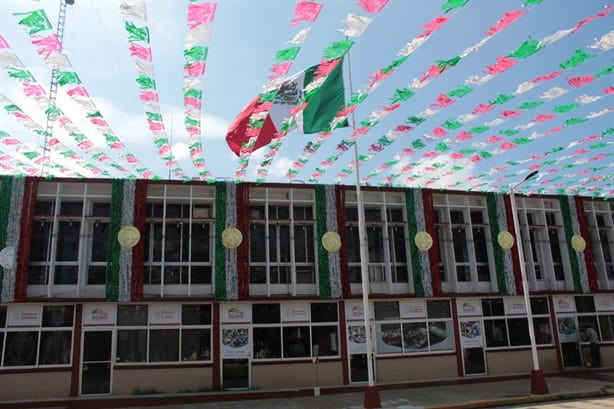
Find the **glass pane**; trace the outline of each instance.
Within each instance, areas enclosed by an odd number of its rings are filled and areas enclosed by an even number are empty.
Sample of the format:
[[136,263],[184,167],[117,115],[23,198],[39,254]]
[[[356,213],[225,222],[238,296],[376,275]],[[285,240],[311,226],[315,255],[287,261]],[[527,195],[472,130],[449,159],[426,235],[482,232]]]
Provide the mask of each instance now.
[[173,330],[151,330],[150,333],[149,356],[149,362],[176,362],[179,358],[179,332],[178,328]]
[[74,312],[74,306],[64,306],[60,305],[56,306],[52,306],[48,305],[43,307],[42,326],[45,327],[72,327],[73,323]]
[[273,304],[252,304],[252,321],[254,324],[269,323],[280,323],[280,304],[275,303]]
[[255,262],[263,262],[266,260],[265,233],[265,225],[261,224],[250,224],[250,235],[249,239],[250,247],[250,261]]
[[281,358],[281,331],[280,327],[266,328],[255,327],[253,330],[254,334],[254,355],[255,359],[264,359]]
[[50,244],[52,223],[45,221],[34,221],[32,224],[32,235],[30,243],[30,261],[49,261]]
[[484,316],[505,316],[503,300],[502,298],[495,298],[493,299],[482,299],[482,310]]
[[543,317],[539,317],[537,318],[533,318],[534,326],[534,331],[536,339],[537,344],[552,344],[552,336],[550,322],[549,318]]
[[338,332],[336,324],[335,326],[312,326],[312,356],[334,356],[338,355]]
[[463,350],[464,366],[465,374],[480,374],[485,372],[485,365],[483,348],[465,348]]
[[70,363],[72,334],[72,331],[46,331],[41,333],[41,338],[39,358],[39,365],[57,365]]
[[337,303],[311,303],[311,318],[312,322],[337,322],[338,320]]
[[250,283],[255,284],[262,284],[266,283],[266,268],[263,266],[250,266]]
[[418,322],[414,323],[403,323],[403,336],[404,352],[421,352],[428,351],[428,334],[425,322]]
[[[192,265],[190,270],[191,278],[191,284],[212,284],[211,277],[211,266],[198,266]],[[182,275],[184,271],[187,276],[187,266],[182,268]],[[187,278],[185,278],[183,283],[187,283]]]
[[211,304],[187,304],[182,306],[182,325],[211,325]]
[[111,361],[111,353],[112,331],[101,331],[99,332],[89,331],[84,333],[84,345],[83,358],[84,362],[105,361]]
[[108,223],[104,223],[96,222],[93,227],[93,235],[91,245],[91,261],[103,262],[107,260],[107,254],[108,232],[109,227]]
[[31,366],[36,364],[36,359],[38,340],[38,332],[8,332],[6,335],[6,341],[4,361],[4,366]]
[[498,319],[496,320],[484,320],[486,343],[487,347],[508,347],[507,330],[505,319]]
[[147,330],[117,330],[117,349],[116,360],[119,363],[134,362],[146,362],[147,352]]
[[311,357],[310,338],[310,334],[309,327],[305,326],[301,327],[287,327],[283,328],[283,345],[284,357],[288,358],[295,357]]
[[57,242],[56,257],[56,261],[77,261],[79,249],[80,222],[66,221],[61,221],[59,225]]
[[576,296],[575,299],[576,307],[576,311],[579,313],[586,313],[595,312],[595,309],[594,300],[592,296]]
[[90,265],[88,269],[88,279],[87,284],[92,285],[96,285],[105,284],[106,270],[106,266],[96,266]]
[[78,266],[74,265],[56,265],[55,269],[54,280],[54,284],[77,284],[78,280]]
[[431,351],[442,350],[450,350],[454,349],[453,341],[454,337],[451,322],[449,321],[443,321],[439,322],[433,322],[429,323],[429,343]]
[[100,394],[109,393],[110,389],[110,375],[111,367],[110,363],[83,363],[82,375],[81,392],[83,394]]
[[28,284],[35,285],[40,285],[47,284],[48,272],[48,265],[30,265],[28,268]]
[[66,201],[61,203],[60,208],[60,215],[65,216],[81,216],[83,209],[83,201],[76,201],[72,202]]
[[188,330],[184,329],[181,333],[181,349],[182,361],[196,361],[211,360],[211,333],[210,329],[190,329]]
[[397,323],[388,324],[384,323],[380,323],[375,325],[375,336],[376,350],[378,354],[383,354],[398,353],[402,352],[402,336],[401,325]]
[[535,297],[530,299],[531,307],[532,314],[536,315],[547,314],[549,313],[549,309],[548,300],[546,297]]
[[398,302],[394,301],[388,302],[374,302],[374,312],[375,320],[379,321],[386,320],[398,320],[400,317],[399,306]]
[[0,306],[0,328],[4,328],[6,324],[7,307],[5,306]]
[[206,262],[210,261],[210,246],[209,244],[210,224],[202,223],[192,223],[191,252],[191,261],[194,262],[200,261],[201,262]]
[[438,318],[451,318],[451,313],[450,304],[449,300],[427,300],[427,315],[429,319]]
[[368,226],[366,229],[367,231],[368,252],[369,262],[371,263],[384,261],[384,250],[383,229],[379,227]]
[[521,318],[517,319],[508,319],[510,346],[522,346],[529,345],[530,341],[528,327],[528,322],[526,318]]
[[350,364],[351,382],[363,382],[368,380],[368,371],[367,354],[359,354],[355,355],[350,355]]
[[147,325],[148,309],[147,305],[118,305],[117,325]]

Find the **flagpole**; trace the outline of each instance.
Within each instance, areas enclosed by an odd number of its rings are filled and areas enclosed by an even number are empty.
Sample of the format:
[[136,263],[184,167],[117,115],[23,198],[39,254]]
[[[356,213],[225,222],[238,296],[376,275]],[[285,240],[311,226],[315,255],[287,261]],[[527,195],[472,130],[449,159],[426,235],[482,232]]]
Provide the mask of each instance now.
[[[359,239],[360,248],[361,268],[362,296],[367,354],[368,385],[365,389],[365,392],[363,404],[364,408],[381,408],[381,403],[378,390],[375,385],[374,378],[373,343],[370,322],[370,311],[368,298],[369,292],[368,261],[368,255],[367,238],[365,224],[364,208],[360,183],[360,177],[358,159],[358,147],[357,138],[354,142],[355,184],[357,200]],[[351,73],[350,54],[348,50],[347,59],[348,83],[351,95],[353,90]],[[351,130],[355,131],[355,116],[353,111],[351,114]]]

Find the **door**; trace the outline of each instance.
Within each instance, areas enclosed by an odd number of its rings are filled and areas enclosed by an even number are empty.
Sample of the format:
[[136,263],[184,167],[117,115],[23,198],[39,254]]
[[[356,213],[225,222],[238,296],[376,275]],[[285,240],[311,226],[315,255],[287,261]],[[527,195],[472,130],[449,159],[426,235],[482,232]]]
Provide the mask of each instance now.
[[250,345],[249,328],[245,327],[226,327],[222,329],[222,387],[225,389],[245,389],[250,387]]
[[472,375],[485,374],[487,370],[486,367],[484,345],[482,325],[482,321],[478,319],[459,319],[460,336],[462,351],[463,369],[465,375]]
[[104,394],[110,394],[111,390],[111,373],[112,363],[111,359],[112,353],[112,331],[85,331],[83,338],[81,377],[81,395]]
[[557,322],[559,340],[563,364],[563,368],[576,367],[582,367],[582,362],[580,346],[580,339],[577,322],[575,316],[568,316],[566,317],[558,317]]

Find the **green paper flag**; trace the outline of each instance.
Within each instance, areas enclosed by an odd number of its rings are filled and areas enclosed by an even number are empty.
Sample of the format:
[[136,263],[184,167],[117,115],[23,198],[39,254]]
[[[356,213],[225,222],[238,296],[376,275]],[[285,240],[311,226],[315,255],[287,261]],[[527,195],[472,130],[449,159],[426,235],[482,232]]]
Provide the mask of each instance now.
[[442,6],[442,10],[446,13],[450,11],[464,6],[468,1],[469,0],[447,0]]
[[280,50],[276,53],[275,60],[278,62],[282,62],[293,61],[296,57],[300,51],[300,47],[293,47],[281,50]]
[[392,103],[396,103],[402,101],[406,101],[414,95],[415,93],[414,91],[406,88],[402,89],[399,89],[395,90],[395,93],[392,99]]
[[518,49],[511,53],[506,56],[509,57],[521,59],[524,59],[534,54],[542,48],[544,48],[539,46],[539,42],[531,37],[529,37],[529,40],[525,41]]
[[566,113],[580,106],[576,103],[570,103],[572,104],[562,105],[557,106],[553,109],[555,113],[561,114]]
[[136,27],[134,23],[130,21],[125,21],[125,29],[128,31],[129,35],[128,41],[131,42],[137,41],[141,41],[149,43],[150,39],[149,38],[149,32],[148,27]]
[[564,70],[567,70],[575,67],[581,64],[589,59],[594,57],[594,55],[589,55],[586,51],[582,49],[577,49],[575,53],[571,58],[564,62],[559,64],[559,67]]
[[58,83],[62,86],[69,84],[81,84],[81,81],[76,72],[68,71],[60,71],[58,75]]
[[490,99],[489,104],[494,105],[499,104],[503,104],[509,101],[515,97],[512,95],[499,94],[494,100],[491,100]]
[[463,85],[445,94],[449,97],[462,97],[473,91],[473,88]]
[[150,77],[143,75],[139,75],[136,80],[136,81],[139,85],[141,89],[156,89],[156,84],[154,79]]
[[454,130],[459,128],[462,127],[462,123],[454,119],[448,119],[450,120],[446,120],[441,126],[449,130]]
[[189,62],[201,61],[205,61],[207,57],[208,53],[208,47],[204,46],[195,46],[188,49],[184,50],[184,55]]
[[524,110],[533,109],[537,107],[538,107],[544,103],[543,101],[534,101],[532,102],[527,102],[522,104],[519,108],[520,109]]
[[26,16],[17,22],[31,29],[27,34],[31,35],[43,31],[52,29],[52,27],[44,11],[45,10],[37,10],[32,12],[26,13],[15,13],[12,15],[19,16]]
[[343,40],[332,44],[324,50],[323,55],[324,60],[331,60],[343,57],[349,50],[353,45],[355,41],[349,40]]

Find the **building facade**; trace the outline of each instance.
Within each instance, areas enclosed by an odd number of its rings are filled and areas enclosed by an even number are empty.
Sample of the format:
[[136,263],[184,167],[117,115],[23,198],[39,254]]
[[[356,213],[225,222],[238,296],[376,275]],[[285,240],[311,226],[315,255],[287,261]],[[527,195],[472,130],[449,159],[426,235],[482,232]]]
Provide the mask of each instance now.
[[[354,187],[321,185],[177,182],[165,181],[44,179],[3,177],[0,186],[0,270],[2,274],[0,308],[0,400],[77,396],[191,392],[240,388],[280,388],[359,384],[367,381],[367,370],[357,198]],[[362,189],[367,241],[370,315],[372,322],[376,383],[388,383],[528,373],[532,368],[528,325],[534,328],[541,369],[548,373],[583,367],[590,364],[581,335],[586,326],[593,326],[600,336],[603,366],[614,366],[614,204],[585,197],[551,196],[516,197],[531,304],[532,323],[528,323],[516,246],[510,248],[500,232],[515,234],[509,196],[500,194],[367,187]],[[323,239],[329,233],[341,240],[338,252]],[[421,247],[416,237],[432,237],[432,247]]]

